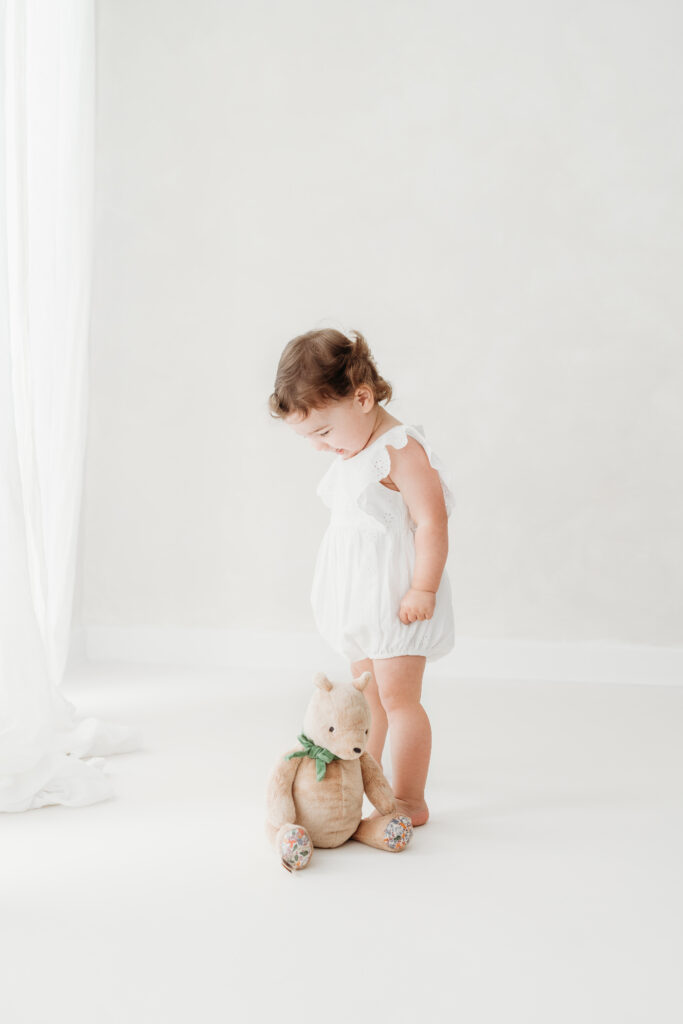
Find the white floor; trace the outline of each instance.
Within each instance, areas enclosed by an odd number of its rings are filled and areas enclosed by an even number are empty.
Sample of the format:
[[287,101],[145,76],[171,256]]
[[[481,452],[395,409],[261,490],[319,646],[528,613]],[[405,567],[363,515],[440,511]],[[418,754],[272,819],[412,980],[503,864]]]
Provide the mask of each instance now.
[[311,682],[286,673],[274,691],[272,674],[102,665],[84,667],[68,679],[63,691],[82,713],[141,726],[146,748],[107,760],[117,797],[80,810],[57,807],[0,816],[0,1017],[4,1024],[155,1024],[313,1020],[323,1024],[454,1019],[465,1024],[679,1024],[683,1017],[683,687],[427,681],[425,703],[433,723],[434,747],[428,796],[433,818],[403,854],[391,855],[352,843],[333,851],[316,851],[310,869],[294,876],[283,871],[261,833],[266,779],[278,755],[295,742]]

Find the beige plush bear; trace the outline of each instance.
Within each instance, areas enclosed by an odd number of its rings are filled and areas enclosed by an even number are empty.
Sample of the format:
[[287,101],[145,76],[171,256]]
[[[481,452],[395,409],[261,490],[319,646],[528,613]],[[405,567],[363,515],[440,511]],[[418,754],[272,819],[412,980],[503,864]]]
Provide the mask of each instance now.
[[[313,847],[329,848],[339,846],[351,838],[380,849],[398,852],[407,846],[413,832],[411,819],[397,812],[396,800],[379,764],[365,751],[371,719],[370,708],[362,691],[372,677],[368,671],[350,683],[331,682],[322,672],[314,675],[316,687],[304,719],[304,732],[298,737],[301,747],[290,752],[280,759],[269,781],[267,797],[267,833],[287,870],[298,870],[310,864]],[[364,791],[381,816],[361,820]]]

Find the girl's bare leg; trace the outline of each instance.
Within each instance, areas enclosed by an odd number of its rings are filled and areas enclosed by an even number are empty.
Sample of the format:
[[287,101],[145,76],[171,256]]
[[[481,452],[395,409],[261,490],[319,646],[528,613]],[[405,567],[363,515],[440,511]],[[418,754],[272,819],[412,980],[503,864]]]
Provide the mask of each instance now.
[[368,671],[372,674],[372,678],[363,691],[370,706],[372,719],[368,741],[367,750],[380,765],[388,727],[387,716],[380,700],[372,662],[370,658],[351,663],[352,678],[358,678],[363,672]]
[[401,812],[408,815],[415,826],[426,823],[430,814],[425,799],[425,788],[431,752],[431,728],[428,717],[420,702],[426,657],[409,655],[383,659],[376,659],[372,662],[379,699],[386,714],[389,729],[392,767],[392,786]]

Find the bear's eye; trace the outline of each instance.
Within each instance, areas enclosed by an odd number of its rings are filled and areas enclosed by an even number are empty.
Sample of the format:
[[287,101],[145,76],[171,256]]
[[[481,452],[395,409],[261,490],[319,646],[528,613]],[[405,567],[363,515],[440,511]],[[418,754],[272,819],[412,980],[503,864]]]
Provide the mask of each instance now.
[[369,730],[367,728],[365,731],[366,736],[367,735]]
[[330,732],[334,732],[334,727],[332,726],[330,726],[329,729]]

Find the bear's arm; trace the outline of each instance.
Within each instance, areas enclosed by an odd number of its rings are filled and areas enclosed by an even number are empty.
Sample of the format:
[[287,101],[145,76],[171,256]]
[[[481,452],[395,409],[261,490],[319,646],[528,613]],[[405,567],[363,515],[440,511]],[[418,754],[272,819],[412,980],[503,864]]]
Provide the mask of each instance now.
[[381,815],[394,813],[397,808],[396,801],[392,790],[382,771],[381,767],[368,752],[361,754],[360,761],[364,789],[370,801]]
[[[267,821],[276,828],[280,828],[284,824],[295,822],[295,808],[292,793],[292,785],[302,759],[297,757],[287,761],[285,754],[277,764],[269,780],[266,799]],[[302,749],[298,747],[287,753]]]

